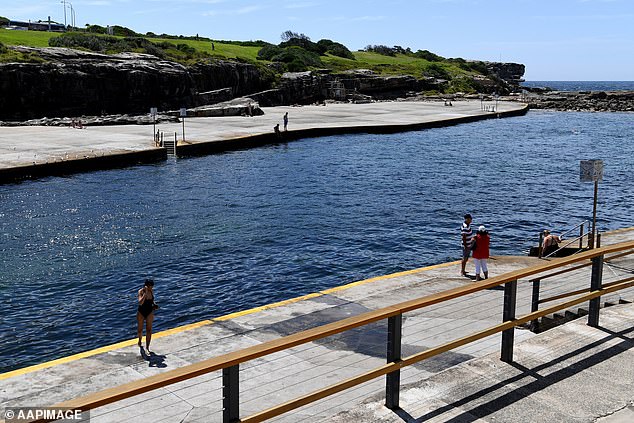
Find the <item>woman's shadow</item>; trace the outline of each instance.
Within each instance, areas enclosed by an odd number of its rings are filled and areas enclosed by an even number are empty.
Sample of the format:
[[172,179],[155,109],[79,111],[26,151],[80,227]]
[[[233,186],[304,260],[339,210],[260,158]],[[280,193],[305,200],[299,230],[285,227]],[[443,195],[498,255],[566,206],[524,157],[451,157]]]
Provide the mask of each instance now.
[[151,351],[148,354],[143,347],[139,347],[140,349],[140,353],[143,359],[149,362],[149,367],[165,368],[168,364],[165,364],[165,360],[166,356],[164,355],[158,355]]

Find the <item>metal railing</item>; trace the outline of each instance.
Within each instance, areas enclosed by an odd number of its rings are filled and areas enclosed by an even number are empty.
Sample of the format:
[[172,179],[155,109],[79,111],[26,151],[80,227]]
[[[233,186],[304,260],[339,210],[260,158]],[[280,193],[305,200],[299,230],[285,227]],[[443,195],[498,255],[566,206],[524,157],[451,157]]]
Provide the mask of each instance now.
[[[588,325],[597,327],[599,320],[599,302],[601,296],[634,286],[634,277],[629,277],[603,285],[603,266],[607,254],[615,254],[607,259],[622,258],[634,252],[634,240],[586,251],[572,256],[545,262],[485,280],[371,311],[196,363],[54,405],[79,410],[89,410],[216,371],[222,371],[223,422],[261,422],[382,376],[386,376],[385,405],[392,410],[399,407],[400,370],[424,360],[501,332],[501,361],[513,362],[514,332],[515,327],[526,324],[539,318],[588,301]],[[239,401],[240,365],[247,362],[336,334],[387,319],[386,364],[360,374],[246,417],[240,418]],[[501,323],[411,355],[407,357],[401,356],[403,314],[454,299],[461,299],[467,295],[501,286],[505,287]],[[540,310],[536,309],[522,316],[516,315],[518,281],[555,270],[552,274],[531,279],[542,279],[592,265],[589,288],[582,291],[570,292],[574,298]]]

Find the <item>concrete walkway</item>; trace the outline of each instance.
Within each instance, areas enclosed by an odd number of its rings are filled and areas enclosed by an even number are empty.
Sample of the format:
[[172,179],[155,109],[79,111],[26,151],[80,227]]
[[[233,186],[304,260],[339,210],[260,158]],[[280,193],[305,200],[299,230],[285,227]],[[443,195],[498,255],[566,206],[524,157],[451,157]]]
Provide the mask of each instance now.
[[[157,124],[156,129],[164,133],[165,138],[173,138],[176,132],[180,145],[208,143],[257,136],[264,134],[272,136],[274,126],[279,123],[283,129],[282,116],[289,112],[289,135],[294,134],[302,136],[302,131],[310,131],[311,136],[319,135],[321,131],[328,134],[328,129],[339,128],[352,132],[369,131],[373,128],[395,128],[401,130],[427,124],[448,125],[467,119],[489,118],[525,110],[526,105],[513,102],[498,102],[498,114],[481,110],[480,101],[455,101],[452,107],[444,106],[442,102],[423,102],[405,101],[361,104],[330,104],[326,106],[276,107],[263,108],[265,115],[254,117],[229,117],[185,118],[185,142],[182,141],[182,123]],[[98,157],[116,156],[127,153],[157,150],[153,142],[153,125],[118,125],[114,126],[92,126],[81,129],[62,127],[0,127],[0,170],[27,166],[64,163]]]
[[[432,418],[436,421],[484,421],[525,422],[530,421],[589,422],[618,411],[627,418],[627,405],[634,401],[634,394],[623,386],[633,375],[631,343],[634,309],[617,306],[602,311],[602,330],[586,328],[583,321],[538,335],[526,330],[516,330],[516,366],[499,362],[500,335],[495,335],[405,368],[401,373],[403,414],[395,414],[381,406],[386,380],[380,378],[273,419],[284,422],[349,421],[359,422],[416,420]],[[137,347],[135,339],[70,357],[0,375],[0,417],[5,407],[50,405],[155,374],[371,310],[471,283],[470,279],[458,276],[460,263],[453,262],[367,280],[157,334],[149,355]],[[382,322],[309,343],[247,363],[240,368],[241,416],[249,415],[385,364],[386,323]],[[222,420],[221,374],[215,372],[92,410],[91,422],[205,422]],[[403,329],[403,356],[408,356],[501,322],[503,290],[493,289],[405,314]],[[589,287],[589,267],[542,284],[542,298],[566,291]],[[490,275],[498,275],[539,262],[535,257],[499,257],[490,260]],[[634,257],[626,256],[605,265],[604,283],[620,279],[634,272]],[[530,311],[531,284],[521,279],[518,283],[518,316]],[[603,245],[634,239],[634,228],[603,235]],[[634,300],[634,289],[603,297],[601,301],[617,303],[619,299]],[[524,396],[529,396],[521,412],[512,407]],[[532,418],[543,411],[544,421]]]

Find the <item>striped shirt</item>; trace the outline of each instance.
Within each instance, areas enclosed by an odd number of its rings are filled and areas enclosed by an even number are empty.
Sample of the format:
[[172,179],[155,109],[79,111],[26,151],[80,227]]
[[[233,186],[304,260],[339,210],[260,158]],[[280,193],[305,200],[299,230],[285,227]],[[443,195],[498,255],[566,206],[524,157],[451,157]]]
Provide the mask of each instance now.
[[[473,236],[471,227],[465,222],[463,222],[461,228],[461,242],[464,247],[466,242],[466,247],[470,247],[472,243]],[[462,240],[466,240],[463,243]]]

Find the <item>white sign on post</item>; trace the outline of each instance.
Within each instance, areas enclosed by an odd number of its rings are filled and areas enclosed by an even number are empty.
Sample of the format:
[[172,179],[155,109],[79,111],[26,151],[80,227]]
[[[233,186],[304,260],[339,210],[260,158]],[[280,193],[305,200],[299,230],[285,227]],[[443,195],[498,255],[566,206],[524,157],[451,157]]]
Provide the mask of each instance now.
[[187,115],[187,109],[185,108],[180,108],[180,117],[186,117]]
[[156,116],[157,114],[157,109],[156,107],[152,107],[150,111],[150,113],[152,116]]
[[603,160],[580,160],[580,182],[593,182],[602,181],[603,177]]

